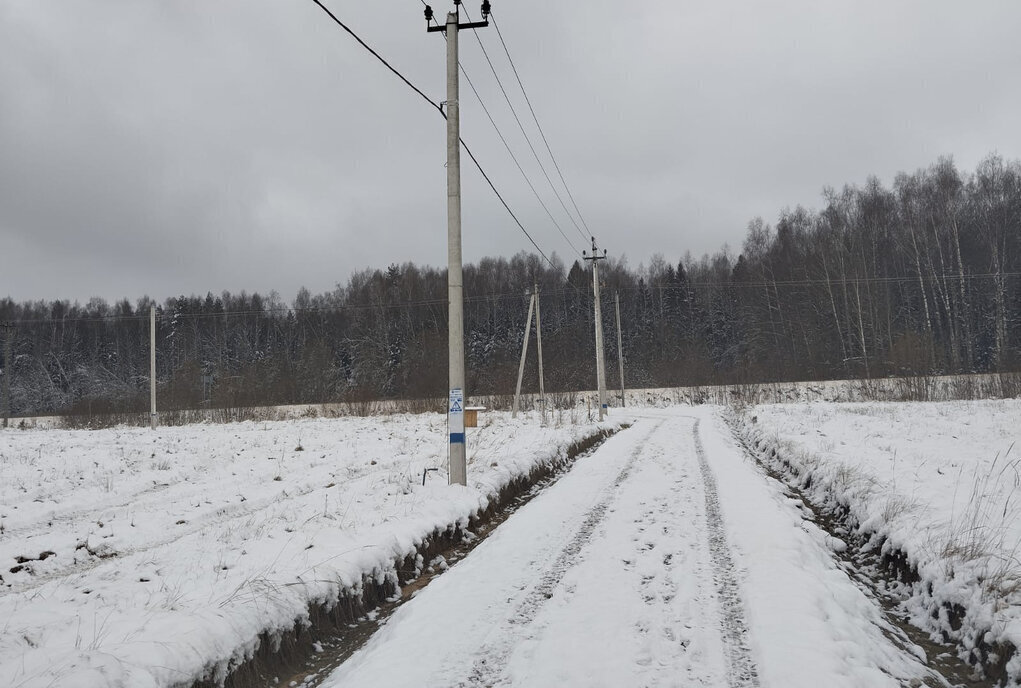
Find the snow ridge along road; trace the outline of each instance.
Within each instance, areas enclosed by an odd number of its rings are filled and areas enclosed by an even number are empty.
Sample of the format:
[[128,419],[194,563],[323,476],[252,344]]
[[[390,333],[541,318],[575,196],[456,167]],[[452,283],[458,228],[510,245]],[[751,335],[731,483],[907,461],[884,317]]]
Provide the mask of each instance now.
[[748,631],[740,591],[723,524],[716,479],[707,459],[700,435],[700,420],[696,420],[692,429],[692,433],[704,489],[710,553],[714,566],[714,579],[719,597],[721,620],[728,667],[728,680],[732,688],[755,687],[759,685],[757,671],[748,642]]

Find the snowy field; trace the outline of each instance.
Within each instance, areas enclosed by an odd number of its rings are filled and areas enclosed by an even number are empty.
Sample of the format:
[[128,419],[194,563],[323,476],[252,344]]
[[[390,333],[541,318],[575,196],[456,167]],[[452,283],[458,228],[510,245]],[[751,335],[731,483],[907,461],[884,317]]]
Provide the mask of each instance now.
[[[10,430],[0,433],[0,683],[6,687],[64,686],[171,686],[205,675],[215,679],[232,662],[251,652],[261,630],[290,629],[311,603],[327,601],[360,584],[363,573],[392,576],[392,565],[437,528],[465,522],[514,478],[565,453],[570,444],[597,431],[596,424],[563,424],[541,429],[535,417],[511,420],[508,414],[487,414],[469,439],[469,488],[447,486],[445,415],[427,414],[370,418],[318,419],[150,429],[118,428],[96,431]],[[421,479],[425,468],[440,468],[428,474],[424,488]]]
[[[955,639],[966,648],[1006,641],[1021,646],[1021,400],[975,402],[763,405],[748,409],[743,418],[743,430],[756,438],[767,454],[774,450],[798,472],[808,495],[816,502],[845,507],[860,525],[860,532],[882,547],[884,552],[903,551],[922,579],[907,592],[906,606],[915,625]],[[1012,676],[1021,677],[1021,665],[1016,657],[1010,668]]]
[[[892,622],[873,595],[838,559],[847,544],[822,530],[785,486],[768,478],[731,433],[728,417],[765,457],[774,449],[793,466],[812,501],[845,507],[875,543],[905,552],[923,580],[905,592],[914,623],[969,647],[1006,640],[1021,646],[1021,505],[1021,465],[1018,454],[1021,401],[748,405],[741,414],[721,407],[676,405],[656,394],[612,415],[615,424],[632,423],[499,526],[476,549],[401,606],[372,639],[333,675],[316,677],[326,686],[570,685],[589,686],[838,687],[946,686],[922,649]],[[11,430],[0,432],[0,687],[172,688],[202,677],[215,681],[254,650],[261,632],[290,630],[310,607],[359,588],[363,576],[394,577],[393,565],[438,528],[466,522],[511,481],[601,429],[581,412],[564,412],[542,429],[536,416],[487,413],[470,438],[469,488],[447,486],[445,417],[437,414],[206,424],[151,430],[123,427],[97,431]]]

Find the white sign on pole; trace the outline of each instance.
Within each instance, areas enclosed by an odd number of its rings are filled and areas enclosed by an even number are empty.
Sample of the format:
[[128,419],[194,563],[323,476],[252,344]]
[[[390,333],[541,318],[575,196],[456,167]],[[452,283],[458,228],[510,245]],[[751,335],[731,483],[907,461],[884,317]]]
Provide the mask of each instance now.
[[448,414],[448,421],[450,437],[450,442],[464,442],[464,407],[463,390],[459,388],[450,389],[449,397]]

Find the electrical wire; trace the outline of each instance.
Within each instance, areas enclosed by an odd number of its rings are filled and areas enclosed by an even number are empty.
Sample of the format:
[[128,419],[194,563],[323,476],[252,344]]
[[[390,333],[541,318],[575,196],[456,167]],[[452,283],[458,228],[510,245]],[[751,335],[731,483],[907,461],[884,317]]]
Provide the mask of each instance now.
[[340,28],[347,32],[363,48],[369,51],[372,55],[386,66],[398,79],[406,84],[408,88],[417,93],[428,103],[434,107],[442,113],[443,109],[438,103],[421,91],[418,87],[407,80],[397,68],[388,62],[384,57],[374,50],[356,34],[325,5],[319,0],[311,0],[316,4],[334,20]]
[[581,251],[575,246],[556,220],[544,202],[514,153],[481,97],[474,84],[465,70],[461,65],[461,71],[501,141],[529,187],[557,230],[571,248],[574,253],[581,255]]
[[[440,104],[428,97],[402,74],[366,43],[352,30],[318,0],[311,0],[318,6],[338,25],[353,37],[367,50],[414,91],[439,111],[443,118],[448,119]],[[555,265],[535,241],[511,209],[490,178],[462,138],[458,138],[460,143],[504,207],[529,241],[550,266],[556,269]]]
[[[583,232],[568,209],[561,195],[553,183],[535,149],[526,131],[490,57],[477,30],[473,29],[474,34],[488,64],[519,128],[539,167],[560,204],[583,240],[587,241],[589,237]],[[464,10],[466,18],[471,19],[466,10]]]
[[591,232],[569,187],[537,117],[509,51],[494,14],[490,11],[489,15],[492,20],[493,24],[523,95],[538,130],[565,190],[578,216],[590,236]]
[[[500,129],[497,125],[486,105],[460,60],[459,58],[458,63],[458,68],[468,82],[476,98],[479,102],[504,145],[513,160],[538,201],[547,214],[558,231],[574,252],[584,255],[584,251],[579,252],[577,248],[564,232],[536,190],[529,177],[520,164],[506,140]],[[576,285],[571,284],[572,289],[580,295],[583,295]],[[432,20],[436,27],[440,25],[438,21],[433,16]],[[420,0],[423,5],[429,7],[425,0]],[[440,34],[447,40],[446,32]]]
[[[574,253],[581,255],[582,253],[573,243],[563,230],[539,194],[530,178],[523,168],[489,110],[459,58],[458,65],[460,70],[508,153],[535,197],[557,230]],[[434,16],[432,22],[437,26],[441,26]],[[425,0],[421,0],[423,5],[428,6]],[[444,31],[443,36],[446,41],[446,35]]]

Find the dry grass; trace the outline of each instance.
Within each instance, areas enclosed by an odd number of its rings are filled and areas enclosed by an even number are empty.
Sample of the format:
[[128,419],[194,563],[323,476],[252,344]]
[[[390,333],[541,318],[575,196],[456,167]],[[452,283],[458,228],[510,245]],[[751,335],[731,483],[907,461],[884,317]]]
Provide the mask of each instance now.
[[943,560],[946,572],[950,575],[964,565],[976,568],[984,590],[998,597],[1016,595],[1021,589],[1021,561],[1019,555],[1021,544],[1012,526],[1021,518],[1021,459],[1008,460],[1013,444],[1004,455],[996,457],[986,472],[975,476],[968,500],[960,512],[956,512],[956,499],[950,519],[949,531],[934,547]]

